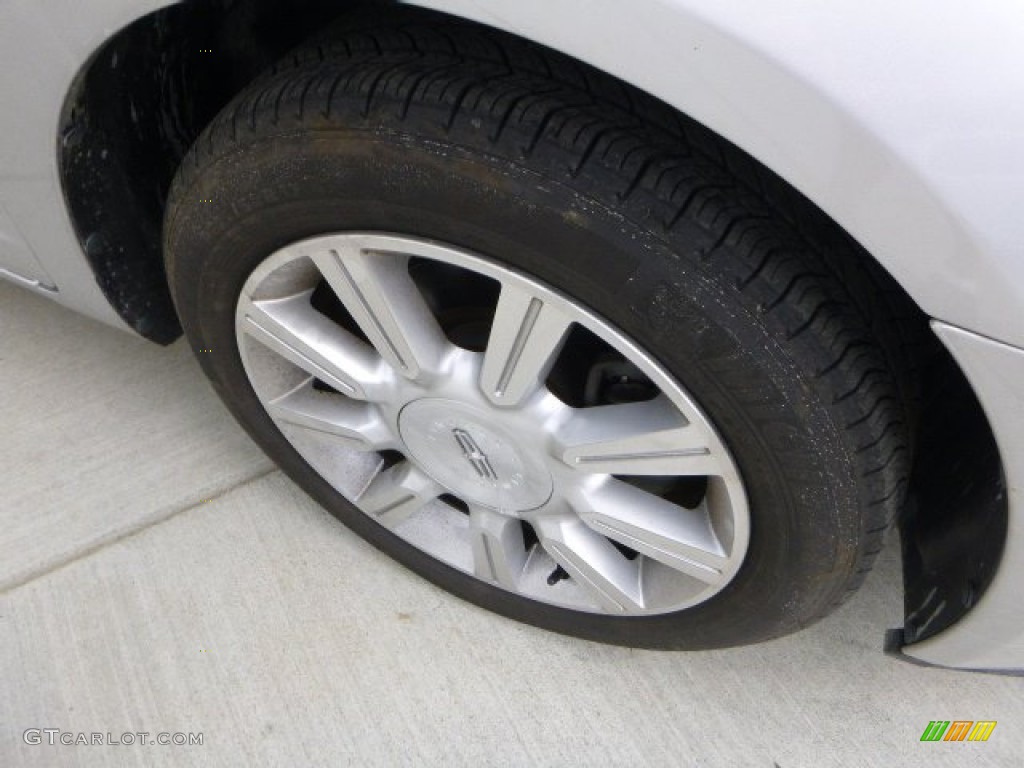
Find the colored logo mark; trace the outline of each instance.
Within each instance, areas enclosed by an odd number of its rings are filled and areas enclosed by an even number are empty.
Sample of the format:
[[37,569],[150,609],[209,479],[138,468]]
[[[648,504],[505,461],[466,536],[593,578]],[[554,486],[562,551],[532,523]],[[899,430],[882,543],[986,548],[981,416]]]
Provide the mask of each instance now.
[[921,736],[920,741],[987,741],[998,721],[930,721]]

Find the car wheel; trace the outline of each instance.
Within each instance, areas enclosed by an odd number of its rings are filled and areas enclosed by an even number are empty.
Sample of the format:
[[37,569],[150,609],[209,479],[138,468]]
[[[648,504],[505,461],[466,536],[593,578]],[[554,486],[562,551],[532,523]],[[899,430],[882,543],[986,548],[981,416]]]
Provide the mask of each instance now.
[[751,642],[792,631],[830,612],[861,581],[902,498],[907,472],[907,376],[886,285],[858,248],[812,207],[733,147],[653,101],[551,52],[466,25],[409,24],[399,29],[357,27],[297,54],[241,94],[198,139],[175,180],[165,221],[166,269],[183,326],[216,390],[256,441],[294,480],[350,528],[409,568],[465,599],[521,621],[596,640],[647,647],[708,648]]

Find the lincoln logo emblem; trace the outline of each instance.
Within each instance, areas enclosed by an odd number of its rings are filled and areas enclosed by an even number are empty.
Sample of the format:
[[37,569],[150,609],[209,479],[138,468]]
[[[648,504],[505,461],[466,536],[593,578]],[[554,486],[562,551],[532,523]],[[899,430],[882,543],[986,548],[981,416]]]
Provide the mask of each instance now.
[[481,451],[479,446],[471,435],[463,429],[453,429],[452,432],[465,457],[470,463],[481,478],[495,482],[498,478],[487,456]]

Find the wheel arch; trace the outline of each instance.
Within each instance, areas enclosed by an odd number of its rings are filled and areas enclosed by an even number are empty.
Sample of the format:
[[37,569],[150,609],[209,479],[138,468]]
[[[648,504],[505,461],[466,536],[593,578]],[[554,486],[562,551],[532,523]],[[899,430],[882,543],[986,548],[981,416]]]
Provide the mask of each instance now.
[[182,334],[167,288],[161,253],[162,215],[170,183],[189,146],[225,103],[260,73],[317,28],[339,14],[339,0],[298,0],[287,4],[273,0],[204,0],[169,4],[124,25],[91,54],[70,85],[61,112],[58,134],[58,166],[67,208],[76,235],[102,292],[121,319],[137,333],[159,343],[169,343]]

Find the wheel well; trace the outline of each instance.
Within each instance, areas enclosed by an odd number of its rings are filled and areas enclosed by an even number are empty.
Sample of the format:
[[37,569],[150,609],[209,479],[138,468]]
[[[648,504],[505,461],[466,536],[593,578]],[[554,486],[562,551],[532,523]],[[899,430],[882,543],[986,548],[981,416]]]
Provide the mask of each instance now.
[[1008,527],[1008,495],[998,448],[987,418],[964,374],[944,347],[937,345],[924,369],[921,417],[917,432],[917,448],[912,469],[910,495],[899,521],[903,565],[905,618],[901,641],[905,644],[921,641],[952,625],[976,604],[996,574],[1005,544]]
[[169,343],[182,334],[164,276],[161,251],[162,215],[170,183],[183,156],[207,124],[231,98],[290,49],[349,8],[371,5],[386,8],[391,2],[317,0],[188,0],[142,17],[113,36],[88,61],[75,80],[65,100],[59,131],[59,160],[65,198],[77,236],[102,291],[125,322],[143,336],[159,343]]
[[[117,312],[138,333],[158,343],[170,343],[182,333],[164,275],[161,245],[163,212],[171,181],[186,151],[226,103],[289,50],[343,14],[370,5],[378,18],[399,7],[390,0],[365,1],[313,0],[188,0],[145,16],[114,35],[83,67],[66,98],[59,133],[60,168],[67,205],[79,240],[101,288]],[[899,523],[903,541],[908,641],[922,639],[954,622],[975,604],[996,571],[1006,531],[1007,507],[999,456],[986,417],[954,360],[926,329],[926,317],[893,282],[894,300],[905,306],[906,331],[922,340],[912,346],[919,357],[921,417],[913,432],[917,449],[909,504]],[[958,440],[948,440],[949,424],[955,423]],[[880,273],[884,269],[862,251]],[[927,625],[916,617],[930,615]]]

